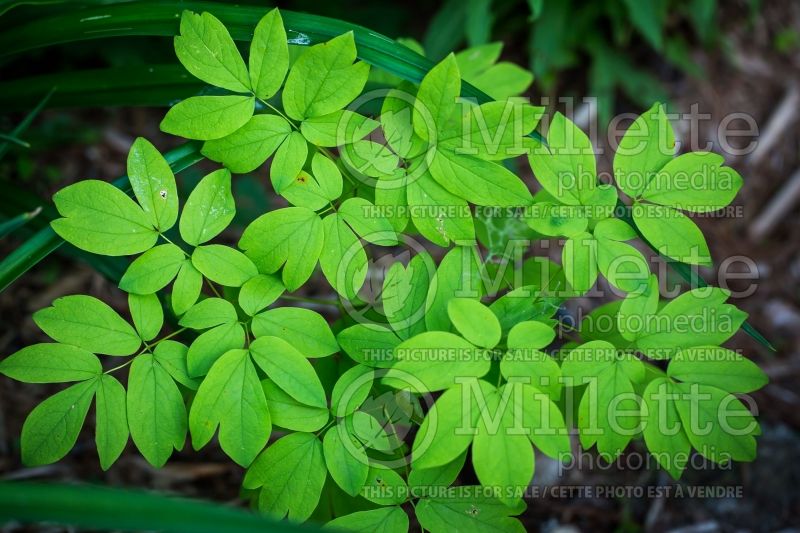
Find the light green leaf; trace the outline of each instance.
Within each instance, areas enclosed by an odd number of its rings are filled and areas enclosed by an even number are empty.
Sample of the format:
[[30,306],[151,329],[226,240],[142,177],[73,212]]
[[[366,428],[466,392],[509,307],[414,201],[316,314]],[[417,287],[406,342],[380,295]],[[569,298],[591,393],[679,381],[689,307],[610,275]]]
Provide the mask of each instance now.
[[515,63],[509,62],[499,62],[478,75],[471,77],[464,75],[464,79],[480,90],[484,92],[496,100],[502,100],[514,96],[520,95],[528,89],[532,83],[534,78],[533,74]]
[[524,533],[525,529],[519,520],[512,517],[524,511],[524,504],[509,508],[499,500],[489,497],[483,486],[460,486],[451,488],[443,494],[421,499],[415,509],[416,515],[422,527],[435,533],[450,531],[481,532],[488,531],[508,533]]
[[472,156],[466,155],[460,156],[451,152],[437,150],[430,167],[430,173],[439,184],[452,193],[476,205],[486,205],[502,207],[509,206],[526,206],[531,204],[533,199],[527,187],[518,176],[501,165]]
[[22,429],[21,440],[22,462],[30,467],[53,463],[64,457],[75,444],[98,385],[99,377],[75,384],[55,394],[42,402],[28,415]]
[[[380,118],[383,134],[392,150],[403,158],[411,158],[424,152],[426,148],[426,142],[415,133],[413,122],[413,114],[415,99],[416,87],[408,82],[403,82],[397,87],[388,91],[382,104]],[[430,132],[435,131],[434,124],[430,123],[426,127],[430,128]]]
[[206,298],[191,307],[179,321],[180,326],[198,330],[205,329],[224,324],[232,323],[237,321],[237,314],[233,304],[222,298]]
[[379,122],[349,110],[339,110],[329,114],[304,120],[300,126],[301,133],[308,141],[317,146],[324,147],[337,147],[356,142],[367,136],[379,126]]
[[215,362],[208,374],[201,384],[190,409],[189,424],[193,447],[198,450],[210,441],[219,425],[219,443],[224,452],[238,464],[245,467],[251,464],[259,452],[267,442],[272,429],[265,396],[254,365],[247,350],[235,349],[227,352]]
[[188,347],[179,342],[167,339],[168,340],[161,340],[156,346],[153,353],[155,361],[177,382],[192,390],[196,390],[200,383],[189,376],[187,364],[187,359]]
[[185,442],[187,429],[187,414],[182,395],[169,373],[159,361],[163,356],[163,352],[156,356],[144,354],[136,358],[131,366],[128,382],[127,406],[131,436],[138,449],[149,463],[157,468],[162,467],[170,457],[174,449],[181,450]]
[[102,367],[98,358],[90,352],[81,348],[65,344],[51,343],[41,343],[28,346],[7,357],[0,362],[0,373],[15,380],[30,383],[55,383],[87,380],[99,376],[102,372]]
[[674,132],[665,112],[662,104],[656,103],[632,123],[621,140],[614,158],[614,171],[615,179],[620,188],[629,196],[634,199],[639,198],[655,175],[673,158],[675,151],[675,143]]
[[588,233],[582,233],[567,240],[562,251],[562,265],[567,281],[576,292],[583,293],[589,290],[595,283],[598,275],[597,260],[597,241]]
[[179,226],[181,236],[185,242],[193,246],[197,246],[215,237],[229,225],[236,213],[235,204],[231,191],[231,173],[226,169],[220,169],[205,176],[197,185],[188,198],[181,215]]
[[589,219],[577,212],[574,206],[545,201],[535,203],[530,209],[526,210],[526,222],[529,227],[542,235],[574,237],[585,232],[588,225]]
[[331,398],[331,411],[333,415],[340,418],[351,414],[362,405],[368,396],[373,384],[374,376],[374,372],[372,368],[364,365],[357,364],[346,371],[338,378],[333,388]]
[[456,459],[446,464],[431,468],[412,468],[408,476],[408,484],[414,494],[423,496],[431,493],[435,493],[438,487],[448,487],[454,483],[463,469],[466,460],[467,450],[465,449]]
[[299,120],[326,115],[343,108],[358,96],[366,83],[370,66],[362,62],[353,63],[356,59],[356,48],[353,33],[349,32],[334,38],[327,42],[315,45],[305,50],[292,67],[287,78],[283,93],[283,103],[286,114],[292,119]]
[[678,479],[685,468],[691,453],[691,445],[685,432],[682,427],[680,418],[675,401],[678,393],[667,379],[659,378],[650,382],[642,395],[643,403],[643,410],[646,414],[643,420],[643,437],[650,453],[656,460],[674,479]]
[[324,455],[327,468],[336,484],[349,495],[356,497],[364,486],[370,471],[369,464],[369,459],[363,445],[353,438],[343,423],[339,423],[327,431],[323,440]]
[[282,275],[283,282],[288,291],[294,291],[305,283],[311,275],[323,248],[324,234],[322,220],[312,210],[301,207],[290,207],[269,212],[261,216],[251,223],[244,231],[238,245],[256,265],[261,273],[271,274],[276,272],[285,265]]
[[289,65],[289,52],[287,44],[287,37],[282,18],[278,9],[272,9],[259,22],[256,27],[250,47],[249,66],[250,86],[257,97],[263,100],[267,100],[277,93],[284,81]]
[[[446,247],[452,242],[471,241],[475,239],[475,231],[472,214],[467,201],[444,188],[427,172],[422,172],[414,179],[409,179],[406,189],[406,198],[410,213],[415,226],[423,236],[435,244]],[[376,202],[378,195],[376,191]]]
[[399,161],[398,157],[386,146],[382,144],[368,140],[357,140],[351,144],[347,144],[339,148],[342,160],[346,165],[350,169],[358,176],[377,177],[391,175],[397,170]]
[[717,346],[700,346],[683,349],[675,355],[667,368],[667,375],[671,378],[681,381],[709,385],[731,393],[748,393],[759,389],[768,383],[768,379],[765,373],[752,361],[733,351]]
[[399,262],[392,265],[386,273],[383,284],[381,296],[384,314],[398,336],[404,339],[425,331],[425,320],[428,288],[436,271],[432,258],[426,253],[421,253],[414,256],[405,267]]
[[198,14],[184,10],[181,16],[180,34],[174,38],[175,53],[180,61],[192,75],[207,83],[236,92],[247,92],[250,85],[246,66],[227,29],[218,19],[208,12]]
[[253,115],[255,99],[251,96],[195,96],[182,101],[170,108],[160,125],[161,130],[167,133],[191,139],[204,140],[220,139],[231,134],[246,124]]
[[292,131],[278,148],[273,161],[270,167],[270,179],[274,189],[278,194],[282,194],[284,190],[294,183],[301,171],[308,157],[308,146],[304,137],[298,132]]
[[627,292],[641,291],[647,284],[650,274],[650,268],[644,256],[634,247],[625,243],[598,237],[596,241],[596,254],[597,267],[614,287]]
[[174,244],[168,243],[153,247],[132,262],[123,275],[119,283],[119,288],[126,292],[138,294],[152,294],[163,288],[173,280],[180,270],[185,258],[184,252]]
[[244,489],[261,489],[258,508],[280,519],[287,516],[289,520],[300,522],[309,518],[319,502],[327,473],[323,453],[323,444],[311,433],[292,433],[278,440],[261,453],[248,470],[243,482]]
[[406,533],[409,529],[409,522],[408,515],[399,507],[394,506],[364,511],[360,511],[341,516],[330,521],[323,528],[330,529],[352,532],[367,533]]
[[647,316],[655,314],[658,308],[659,298],[659,284],[657,276],[651,273],[646,283],[639,286],[639,290],[631,292],[624,299],[619,308],[617,319],[617,328],[624,339],[630,341],[634,341],[642,331],[641,323]]
[[192,264],[190,259],[185,259],[180,267],[173,286],[173,290],[171,296],[171,302],[174,313],[178,316],[182,315],[196,302],[200,295],[203,282],[203,277]]
[[461,91],[461,82],[458,65],[454,56],[450,54],[427,73],[421,82],[417,95],[417,103],[413,108],[413,120],[414,132],[422,139],[435,142],[441,133],[451,129],[458,118],[458,108],[456,101]]
[[350,300],[354,299],[365,282],[368,268],[368,259],[361,242],[354,232],[346,223],[342,215],[336,213],[325,217],[322,221],[325,236],[324,245],[319,258],[321,268],[325,277],[333,288],[341,295]]
[[363,198],[353,197],[346,200],[339,206],[338,213],[357,235],[368,242],[384,246],[393,246],[398,244],[397,236],[390,223],[371,202]]
[[383,466],[373,463],[370,466],[366,481],[361,489],[361,496],[366,499],[374,503],[381,505],[391,505],[404,503],[408,496],[408,488],[406,483],[398,473]]
[[299,402],[315,407],[327,408],[327,401],[324,389],[312,366],[302,354],[281,338],[268,336],[261,336],[251,342],[249,347],[253,360],[267,375],[278,386]]
[[716,211],[730,204],[743,184],[741,176],[730,167],[723,167],[724,159],[721,155],[708,152],[692,152],[680,156],[668,162],[649,182],[642,194],[642,198],[658,204],[670,206],[687,211],[700,213]]
[[471,248],[463,246],[456,246],[443,257],[433,278],[428,292],[427,299],[425,321],[428,330],[450,331],[451,325],[447,310],[448,303],[452,297],[481,299],[484,289],[479,259]]
[[114,463],[124,450],[128,440],[128,424],[126,408],[126,391],[120,382],[112,376],[104,374],[97,380],[96,399],[96,436],[95,441],[101,466],[105,471]]
[[490,309],[476,300],[465,298],[453,298],[448,303],[448,315],[454,326],[465,339],[478,346],[485,348],[492,348],[498,344],[502,334],[500,323]]
[[253,318],[252,327],[253,334],[257,337],[268,336],[277,337],[286,341],[306,357],[313,358],[327,356],[338,352],[338,346],[329,325],[321,315],[310,309],[290,307],[281,307],[260,313]]
[[281,282],[276,276],[260,274],[253,277],[244,283],[240,289],[238,299],[239,305],[250,317],[261,311],[277,300],[284,293],[285,289]]
[[95,180],[84,180],[61,189],[53,197],[57,210],[62,217],[51,222],[52,229],[66,241],[83,250],[100,255],[120,256],[137,254],[152,248],[156,243],[158,235],[145,212],[121,190],[108,183]]
[[543,322],[535,321],[525,321],[515,324],[509,332],[507,343],[508,348],[513,349],[541,349],[549,345],[555,339],[556,333],[553,327]]
[[222,245],[213,244],[196,247],[192,255],[191,260],[196,269],[202,273],[207,279],[227,287],[239,287],[259,273],[254,263],[244,254],[233,248]]
[[391,452],[394,448],[390,436],[382,424],[372,415],[364,411],[355,411],[349,418],[348,428],[357,439],[367,448],[385,452]]
[[93,297],[84,295],[72,295],[56,299],[50,307],[39,310],[33,316],[34,321],[47,335],[59,342],[76,346],[95,353],[122,356],[132,355],[142,343],[135,330],[115,311],[105,303]]
[[595,157],[590,139],[572,122],[561,114],[557,112],[551,122],[547,138],[547,146],[543,145],[532,150],[529,156],[529,162],[537,180],[547,192],[562,203],[570,205],[585,205],[595,190],[597,178]]
[[[562,462],[572,460],[571,452],[570,431],[567,427],[563,415],[549,393],[534,385],[532,386],[520,381],[510,381],[505,387],[509,389],[515,416],[520,416],[516,413],[522,412],[522,429],[528,431],[528,436],[531,442],[542,452],[552,458]],[[560,381],[555,384],[560,388]]]
[[311,432],[319,430],[325,426],[329,419],[329,413],[327,408],[314,407],[298,402],[270,380],[266,379],[261,381],[273,425],[294,431]]
[[245,345],[245,332],[240,323],[230,322],[213,328],[203,333],[195,339],[189,347],[187,354],[187,365],[190,376],[197,377],[205,375],[216,361],[224,354],[230,350],[239,349]]
[[139,137],[134,142],[130,150],[127,161],[127,170],[129,181],[139,203],[153,226],[161,232],[168,230],[176,223],[178,215],[178,194],[174,175],[168,163],[157,149],[146,139]]
[[164,315],[162,306],[157,294],[140,295],[136,294],[128,294],[128,301],[129,307],[135,327],[141,339],[145,342],[147,342],[155,338],[161,330],[164,320]]
[[388,328],[373,324],[357,324],[341,331],[337,336],[337,340],[343,351],[353,360],[360,364],[376,368],[388,368],[394,364],[393,350],[402,340]]
[[283,117],[267,114],[254,115],[245,125],[226,136],[204,142],[201,152],[204,156],[214,161],[218,161],[234,173],[247,173],[255,170],[265,162],[278,148],[291,133],[291,126]]
[[515,346],[509,341],[509,349],[501,361],[500,366],[501,374],[510,381],[522,379],[537,389],[547,394],[554,399],[560,398],[561,390],[561,370],[555,360],[546,353],[534,348]]

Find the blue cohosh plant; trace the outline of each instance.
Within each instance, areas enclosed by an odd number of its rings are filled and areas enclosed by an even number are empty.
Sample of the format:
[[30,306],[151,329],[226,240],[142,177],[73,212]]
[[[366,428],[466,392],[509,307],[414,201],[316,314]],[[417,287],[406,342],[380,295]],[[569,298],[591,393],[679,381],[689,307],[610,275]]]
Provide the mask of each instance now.
[[[530,135],[543,119],[544,110],[516,97],[479,105],[461,98],[460,70],[488,69],[482,54],[446,57],[416,86],[403,81],[388,89],[365,90],[371,69],[359,61],[352,33],[298,52],[290,48],[279,11],[273,10],[257,24],[246,63],[223,25],[213,15],[184,12],[174,49],[188,72],[220,90],[176,103],[160,125],[165,132],[203,142],[202,154],[223,167],[205,176],[185,199],[179,198],[174,174],[158,150],[144,138],[135,140],[128,157],[128,175],[134,198],[103,181],[83,180],[56,193],[54,200],[61,217],[51,225],[63,239],[92,254],[134,257],[118,286],[128,294],[129,320],[95,297],[68,295],[34,314],[34,321],[54,342],[28,346],[0,362],[0,373],[30,383],[74,383],[33,409],[22,430],[22,460],[33,466],[57,461],[70,451],[94,402],[97,452],[103,469],[111,467],[130,439],[149,463],[159,468],[189,439],[196,450],[209,444],[216,434],[223,452],[244,469],[243,492],[264,512],[298,521],[312,518],[346,530],[407,531],[410,511],[425,530],[522,530],[523,495],[534,474],[534,450],[563,461],[571,455],[570,429],[577,429],[581,445],[611,460],[640,438],[663,468],[678,479],[693,450],[716,463],[754,459],[759,425],[737,395],[761,388],[767,379],[754,363],[721,345],[739,329],[746,317],[720,288],[697,288],[664,303],[646,257],[628,242],[643,238],[666,258],[698,265],[712,264],[702,233],[683,212],[710,212],[730,203],[742,180],[713,153],[674,154],[674,133],[658,104],[635,120],[622,141],[614,162],[615,185],[599,183],[590,141],[560,113],[549,121],[546,139]],[[234,247],[213,241],[230,225],[236,212],[231,176],[260,168],[268,159],[271,188],[290,205],[268,211],[247,226]],[[492,261],[481,256],[489,234],[486,213],[507,212],[504,242],[565,238],[561,267],[539,257],[518,260],[513,247],[491,246]],[[589,292],[601,273],[622,297],[590,314],[575,332],[565,332],[555,316],[563,300]],[[318,268],[338,297],[339,317],[333,326],[315,310],[290,305]],[[409,247],[414,256],[385,268],[376,298],[366,294],[372,251]],[[503,162],[525,154],[541,189],[536,195]],[[454,486],[468,459],[480,485]],[[423,238],[446,252],[438,262],[416,243]],[[620,200],[620,189],[633,201],[628,210]]]

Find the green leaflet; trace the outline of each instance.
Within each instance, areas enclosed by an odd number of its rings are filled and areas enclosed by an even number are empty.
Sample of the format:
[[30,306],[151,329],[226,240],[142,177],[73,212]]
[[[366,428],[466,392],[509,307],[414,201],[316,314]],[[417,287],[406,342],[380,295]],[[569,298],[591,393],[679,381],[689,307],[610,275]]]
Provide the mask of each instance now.
[[201,292],[203,281],[203,276],[198,272],[189,259],[185,259],[181,265],[175,280],[171,297],[172,308],[175,314],[179,316],[188,310],[197,300]]
[[388,321],[398,336],[404,339],[424,331],[428,288],[435,273],[435,266],[431,257],[426,253],[422,253],[413,257],[405,268],[401,263],[394,263],[385,274],[381,295],[384,313]]
[[460,96],[461,88],[460,76],[457,63],[454,56],[450,54],[427,73],[420,84],[416,97],[418,104],[413,106],[413,130],[422,139],[433,142],[444,132],[451,128],[457,117],[457,109],[456,100]]
[[59,190],[53,197],[58,212],[64,217],[51,222],[52,229],[66,241],[83,250],[101,255],[117,256],[138,254],[151,248],[156,243],[158,235],[145,212],[123,192],[112,185],[105,182],[94,180],[84,180]]
[[250,343],[249,350],[254,361],[275,384],[296,400],[304,404],[314,407],[327,408],[327,401],[324,389],[312,366],[304,356],[287,342],[277,337],[261,336]]
[[51,343],[41,343],[28,346],[7,357],[0,362],[0,373],[16,380],[28,383],[56,383],[88,380],[98,376],[102,373],[102,367],[98,358],[90,352],[81,348],[65,344]]
[[187,354],[187,363],[189,375],[194,378],[205,375],[216,361],[224,354],[230,350],[239,349],[245,346],[245,332],[241,324],[235,321],[231,321],[212,328],[198,336],[190,345]]
[[190,194],[187,200],[180,218],[179,227],[181,236],[185,242],[193,246],[199,245],[215,237],[229,225],[236,213],[235,204],[231,191],[231,173],[226,169],[220,169],[205,176]]
[[542,145],[532,150],[528,159],[537,180],[548,193],[562,203],[569,205],[586,205],[596,186],[596,163],[591,141],[575,124],[558,112],[552,119],[547,138],[547,146]]
[[286,33],[281,15],[278,9],[273,9],[262,18],[257,25],[250,45],[249,68],[250,87],[258,99],[266,100],[275,95],[283,83],[289,66],[289,53]]
[[424,495],[431,492],[430,488],[439,487],[449,487],[457,478],[464,466],[467,454],[466,449],[452,461],[443,465],[430,468],[412,468],[408,476],[408,483],[410,488],[418,494]]
[[371,502],[381,505],[396,505],[404,502],[408,495],[408,489],[406,483],[398,473],[388,468],[381,466],[376,463],[370,465],[366,482],[362,488],[360,495]]
[[381,368],[390,368],[394,363],[393,350],[402,340],[388,328],[373,324],[357,324],[341,331],[337,336],[337,340],[342,349],[353,361],[370,367]]
[[39,310],[33,316],[34,321],[47,335],[59,342],[76,346],[94,353],[122,356],[132,355],[139,348],[141,341],[135,330],[115,311],[105,303],[91,296],[74,295],[57,298],[50,307]]
[[479,259],[472,249],[458,245],[448,252],[441,261],[433,278],[428,292],[426,307],[428,311],[425,316],[425,322],[428,330],[434,330],[449,331],[451,324],[447,312],[447,305],[451,298],[455,297],[479,299],[483,294],[484,288]]
[[335,213],[321,220],[324,232],[324,244],[319,258],[320,266],[325,277],[333,288],[341,295],[349,300],[353,300],[365,282],[368,268],[368,258],[358,237],[347,223],[341,214]]
[[[403,82],[397,88],[389,90],[384,99],[381,110],[380,122],[384,136],[388,144],[395,153],[405,158],[411,158],[425,152],[426,142],[416,134],[414,130],[413,117],[416,87],[408,82]],[[431,123],[426,123],[426,128],[435,126]]]
[[339,149],[342,160],[351,171],[357,176],[363,176],[376,178],[393,174],[397,170],[399,159],[387,146],[368,140],[358,140],[350,144],[346,144]]
[[100,378],[98,377],[71,386],[43,401],[28,415],[23,426],[21,437],[22,460],[26,465],[35,466],[53,463],[65,456],[74,445],[89,409]]
[[278,440],[261,453],[248,470],[242,485],[247,489],[260,489],[259,502],[260,509],[278,518],[286,517],[294,521],[304,521],[311,515],[319,500],[326,477],[326,467],[323,455],[323,444],[311,433],[291,433]]
[[117,379],[109,375],[103,375],[97,380],[96,397],[96,430],[95,441],[101,466],[105,471],[115,462],[125,448],[128,440],[129,430],[126,407],[126,390]]
[[394,506],[364,511],[360,511],[335,518],[326,524],[325,528],[329,529],[353,532],[371,533],[380,531],[386,533],[404,533],[408,531],[409,527],[409,520],[407,515],[400,507]]
[[199,330],[237,321],[237,315],[236,310],[230,302],[221,298],[207,298],[198,303],[188,310],[179,322],[180,326]]
[[195,14],[190,11],[183,11],[180,24],[180,34],[174,38],[175,51],[179,60],[192,75],[210,84],[236,92],[247,92],[250,86],[247,68],[233,41],[224,25],[210,13]]
[[[490,370],[490,355],[457,335],[447,332],[429,331],[410,338],[399,344],[394,350],[394,357],[398,360],[387,372],[382,380],[385,384],[399,388],[419,389],[418,392],[429,392],[453,387],[461,379],[468,377],[482,377]],[[413,382],[409,382],[408,374],[414,377]]]
[[417,503],[415,512],[421,526],[427,530],[436,533],[456,530],[473,533],[488,531],[519,533],[526,531],[521,522],[512,517],[523,512],[525,508],[524,503],[517,503],[511,508],[499,500],[488,496],[481,486],[461,486],[449,488],[444,494],[423,498]]
[[721,167],[724,159],[721,155],[708,152],[692,152],[680,156],[668,162],[650,181],[642,193],[642,198],[651,202],[693,212],[708,212],[715,211],[729,204],[737,194],[742,185],[742,178],[737,172],[729,167]]
[[278,148],[270,169],[270,177],[273,187],[278,194],[282,194],[284,190],[292,184],[300,173],[308,157],[308,146],[306,141],[302,135],[296,131],[292,131]]
[[549,394],[541,391],[536,385],[530,386],[522,380],[509,378],[509,382],[504,387],[503,395],[509,394],[514,416],[518,416],[522,412],[522,428],[536,448],[552,458],[561,461],[569,460],[571,456],[571,448],[569,432],[562,413]]
[[567,240],[562,251],[562,263],[567,282],[579,294],[588,291],[595,283],[598,275],[597,260],[597,242],[591,234],[584,232]]
[[342,175],[335,163],[327,157],[319,153],[315,153],[312,159],[311,174],[303,170],[282,191],[282,196],[295,206],[316,210],[322,209],[329,205],[342,194],[343,184]]
[[385,246],[393,246],[398,244],[397,236],[388,220],[381,215],[372,203],[365,199],[353,197],[346,200],[339,206],[338,213],[357,235],[368,242]]
[[257,337],[262,337],[266,336],[277,337],[286,341],[306,357],[312,358],[325,357],[338,352],[338,346],[329,325],[321,315],[309,309],[289,307],[281,307],[260,313],[253,318],[252,325],[253,334]]
[[631,198],[638,198],[658,171],[662,169],[673,157],[675,149],[674,132],[661,104],[656,103],[632,123],[621,140],[614,158],[614,169],[615,179],[619,187]]
[[208,158],[221,163],[233,173],[248,173],[258,168],[274,153],[292,131],[291,126],[285,119],[276,115],[260,114],[252,117],[243,126],[226,136],[204,142],[201,153]]
[[459,156],[445,150],[437,150],[430,167],[430,173],[440,185],[454,194],[476,205],[503,206],[525,206],[532,204],[532,197],[527,187],[516,175],[501,165],[469,155]]
[[391,438],[383,424],[373,415],[365,411],[360,410],[355,412],[350,416],[345,419],[345,424],[352,433],[353,436],[367,448],[388,453],[393,451],[394,446],[392,445]]
[[149,463],[158,468],[162,467],[170,457],[174,449],[181,450],[185,442],[187,429],[187,414],[182,395],[170,374],[161,364],[159,355],[143,354],[135,359],[131,366],[128,382],[127,410],[129,414],[131,436],[138,449]]
[[231,134],[246,124],[252,116],[254,111],[254,98],[250,96],[195,96],[182,101],[170,108],[160,125],[161,130],[167,133],[190,139],[205,140],[219,139]]
[[721,344],[731,337],[740,327],[748,315],[731,304],[725,303],[730,292],[716,288],[703,288],[690,291],[681,295],[668,303],[656,313],[644,316],[635,335],[637,349],[652,359],[667,359],[673,357],[680,349],[701,346],[712,346]]
[[448,246],[451,241],[455,243],[466,241],[471,241],[475,239],[475,230],[472,215],[467,201],[457,195],[450,192],[433,179],[429,172],[423,172],[413,179],[409,179],[406,188],[406,199],[414,225],[425,238],[440,246]]
[[266,379],[261,382],[267,402],[271,420],[273,425],[293,431],[310,432],[319,430],[325,426],[329,419],[328,409],[309,406],[297,401],[270,380]]
[[517,324],[510,330],[507,341],[508,351],[503,357],[500,364],[500,370],[502,375],[511,382],[522,379],[537,389],[546,393],[555,399],[559,399],[561,392],[561,369],[552,357],[539,350],[551,343],[555,336],[553,328],[541,322],[533,321],[524,321]]
[[294,291],[307,281],[314,269],[323,247],[324,233],[322,222],[318,215],[309,209],[301,207],[292,207],[272,211],[261,216],[254,221],[244,230],[238,245],[256,265],[261,273],[269,274],[276,273],[283,265],[282,280],[288,291]]
[[349,32],[324,43],[315,45],[304,51],[292,67],[287,78],[282,97],[285,112],[291,118],[297,120],[325,115],[343,108],[360,94],[366,82],[370,67],[364,62],[353,63],[356,58],[356,49],[353,33]]
[[502,333],[500,324],[497,318],[490,309],[476,300],[465,298],[453,298],[448,303],[448,315],[454,326],[464,338],[476,345],[485,348],[492,348],[499,343]]
[[649,452],[664,469],[675,479],[679,478],[687,463],[691,449],[691,444],[681,426],[680,416],[674,401],[668,401],[678,393],[671,382],[663,377],[650,382],[642,395],[643,409],[646,414],[643,420],[643,436]]
[[184,252],[174,244],[168,243],[153,247],[132,262],[125,272],[119,283],[119,288],[129,293],[142,294],[152,294],[163,288],[173,280],[181,268],[185,258]]
[[187,357],[188,347],[181,343],[171,340],[161,340],[154,349],[153,354],[156,362],[177,382],[192,390],[196,390],[200,386],[198,382],[189,376],[187,364]]
[[238,300],[239,305],[249,316],[253,316],[267,307],[279,298],[284,293],[285,288],[281,282],[276,276],[260,274],[251,278],[243,284],[239,293]]
[[686,382],[692,382],[712,386],[731,393],[748,393],[759,389],[768,383],[768,377],[756,364],[737,353],[718,346],[699,346],[681,350],[674,356],[667,369],[667,375],[671,378]]
[[563,375],[573,380],[574,386],[588,383],[583,393],[578,410],[578,426],[580,430],[581,444],[586,447],[596,444],[599,453],[607,460],[611,460],[623,451],[634,435],[638,433],[640,422],[637,397],[634,391],[634,384],[643,381],[645,375],[643,363],[628,353],[619,353],[615,347],[606,341],[590,341],[570,351],[562,366]]
[[374,372],[372,368],[364,365],[357,364],[343,373],[336,382],[332,391],[331,398],[331,411],[333,415],[339,418],[344,417],[351,414],[362,405],[368,396],[373,385],[374,379]]
[[128,155],[127,166],[128,177],[132,188],[140,205],[152,224],[158,231],[163,232],[171,228],[177,220],[178,214],[178,195],[174,175],[168,163],[157,149],[146,139],[139,137],[133,144]]
[[159,299],[155,294],[142,295],[132,294],[128,294],[128,300],[129,308],[131,313],[135,328],[143,342],[147,342],[155,338],[161,330],[164,320],[163,308]]
[[242,466],[250,465],[265,445],[271,432],[271,425],[266,400],[254,365],[247,350],[235,349],[227,352],[216,361],[199,387],[189,414],[189,428],[191,433],[193,448],[198,449],[209,443],[219,425],[219,441],[221,447],[229,457]]
[[680,212],[670,207],[643,203],[635,203],[632,212],[634,222],[643,235],[660,254],[680,262],[704,266],[710,266],[712,261],[708,247],[701,231],[692,220]]
[[258,274],[258,270],[251,260],[241,252],[228,246],[212,244],[197,247],[192,254],[191,260],[196,269],[208,279],[227,287],[239,287]]
[[325,461],[327,468],[337,485],[348,494],[356,497],[364,486],[370,471],[369,459],[363,445],[354,439],[343,423],[339,423],[326,432],[323,441],[323,446]]
[[300,126],[301,133],[311,143],[320,147],[338,147],[353,143],[367,136],[379,126],[378,122],[355,112],[342,109],[326,115],[305,119]]

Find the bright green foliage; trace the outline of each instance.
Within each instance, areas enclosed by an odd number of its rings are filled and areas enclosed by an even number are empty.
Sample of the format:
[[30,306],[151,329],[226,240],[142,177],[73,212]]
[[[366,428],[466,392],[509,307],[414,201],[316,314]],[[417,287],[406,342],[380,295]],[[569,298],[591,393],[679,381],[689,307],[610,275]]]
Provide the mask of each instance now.
[[[94,399],[97,450],[102,469],[111,468],[130,438],[148,463],[159,468],[190,438],[194,449],[216,444],[246,472],[242,492],[263,512],[294,521],[329,515],[331,530],[402,532],[415,520],[427,531],[522,531],[523,493],[535,473],[535,450],[560,461],[571,457],[570,430],[609,461],[640,439],[670,476],[679,478],[693,450],[718,463],[753,460],[759,428],[741,395],[760,389],[767,376],[748,358],[721,346],[743,326],[746,314],[728,302],[728,291],[696,288],[664,302],[641,240],[668,258],[691,264],[711,265],[704,236],[686,213],[706,213],[729,205],[743,181],[711,152],[675,154],[674,133],[660,104],[633,121],[614,156],[615,185],[600,183],[591,139],[561,113],[550,119],[546,139],[533,134],[545,110],[511,98],[531,84],[530,73],[498,59],[502,45],[490,42],[444,58],[415,85],[362,63],[353,32],[290,55],[287,33],[277,8],[253,24],[253,39],[243,58],[224,25],[211,14],[183,12],[174,50],[190,74],[216,88],[173,105],[160,125],[165,132],[203,141],[201,154],[224,167],[205,175],[183,199],[168,161],[146,139],[136,139],[127,158],[131,195],[103,181],[83,180],[56,193],[54,231],[79,249],[102,255],[133,256],[118,284],[127,294],[128,310],[114,309],[92,296],[66,296],[34,314],[34,322],[54,340],[26,347],[0,361],[0,373],[23,382],[70,384],[32,410],[21,432],[22,460],[31,466],[56,462],[73,448]],[[590,312],[576,329],[560,321],[564,299],[588,293],[601,275],[621,297]],[[267,187],[282,198],[269,205],[252,202],[236,216],[237,175],[258,170],[269,163]],[[560,266],[531,254],[533,241],[564,238]],[[485,1],[477,3],[465,25],[471,40],[485,40]],[[360,106],[367,78],[390,86],[382,101]],[[535,196],[514,169],[525,154],[541,189]],[[466,101],[464,78],[499,100]],[[653,28],[652,13],[629,4],[638,28]],[[481,487],[461,486],[467,457]],[[546,17],[548,9],[533,1],[534,12]],[[425,243],[446,249],[428,254]]]

